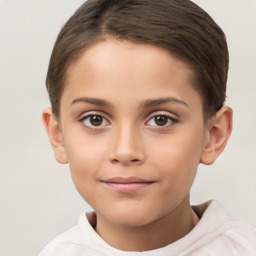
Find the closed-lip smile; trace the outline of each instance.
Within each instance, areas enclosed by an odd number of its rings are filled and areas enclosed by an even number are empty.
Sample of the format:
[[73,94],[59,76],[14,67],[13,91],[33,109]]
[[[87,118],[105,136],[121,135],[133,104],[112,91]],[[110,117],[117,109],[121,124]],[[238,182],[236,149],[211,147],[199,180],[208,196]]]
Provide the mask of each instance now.
[[155,181],[147,180],[136,177],[115,177],[107,179],[100,181],[103,182],[108,188],[112,189],[117,192],[124,193],[134,193],[146,188],[152,185]]

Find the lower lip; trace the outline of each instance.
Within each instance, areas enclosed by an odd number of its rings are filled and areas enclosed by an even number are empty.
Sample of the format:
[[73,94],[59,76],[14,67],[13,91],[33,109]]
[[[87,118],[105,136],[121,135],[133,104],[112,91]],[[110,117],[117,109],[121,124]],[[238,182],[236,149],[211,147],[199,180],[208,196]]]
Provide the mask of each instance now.
[[105,182],[104,184],[108,187],[118,192],[123,193],[134,193],[146,188],[152,185],[154,183],[149,182],[135,183],[109,183]]

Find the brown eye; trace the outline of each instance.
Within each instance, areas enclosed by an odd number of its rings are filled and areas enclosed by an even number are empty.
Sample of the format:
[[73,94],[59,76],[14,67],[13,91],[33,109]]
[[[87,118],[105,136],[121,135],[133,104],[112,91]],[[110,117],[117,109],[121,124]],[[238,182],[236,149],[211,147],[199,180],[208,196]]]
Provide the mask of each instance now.
[[170,118],[166,116],[162,115],[160,115],[155,117],[154,117],[156,125],[161,126],[165,126],[168,122]]
[[90,123],[94,126],[100,126],[103,122],[103,118],[101,116],[93,115],[94,116],[90,116],[89,120],[90,118]]
[[99,115],[89,115],[85,117],[80,120],[82,122],[83,122],[86,127],[93,128],[105,126],[109,123],[108,122],[103,116]]
[[173,125],[178,122],[178,120],[168,115],[156,115],[152,117],[151,118],[146,124],[149,126],[154,127],[169,127]]

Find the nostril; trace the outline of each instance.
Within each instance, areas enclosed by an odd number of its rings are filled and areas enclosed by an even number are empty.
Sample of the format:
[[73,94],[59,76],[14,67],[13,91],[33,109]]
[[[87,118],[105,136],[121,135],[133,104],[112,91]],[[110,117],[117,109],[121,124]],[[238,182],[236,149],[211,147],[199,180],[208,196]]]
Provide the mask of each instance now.
[[129,161],[128,159],[124,160],[124,159],[119,160],[117,159],[113,159],[112,162],[117,163],[124,161],[127,162],[136,163],[140,161],[139,159],[132,159]]
[[113,163],[114,164],[118,164],[130,165],[128,164],[134,165],[141,164],[145,161],[145,157],[144,154],[139,154],[138,152],[135,156],[135,154],[127,153],[118,153],[120,154],[114,153],[116,154],[111,154],[109,157],[109,161]]

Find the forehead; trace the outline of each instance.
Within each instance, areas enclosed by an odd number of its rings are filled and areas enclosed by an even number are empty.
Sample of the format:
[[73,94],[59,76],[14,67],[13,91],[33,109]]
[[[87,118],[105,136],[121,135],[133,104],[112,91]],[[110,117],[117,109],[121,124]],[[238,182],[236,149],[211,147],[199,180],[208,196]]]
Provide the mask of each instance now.
[[[192,70],[188,64],[172,54],[167,50],[163,48],[147,44],[139,44],[124,40],[117,40],[112,38],[96,44],[87,49],[83,52],[80,55],[77,62],[70,66],[68,70],[68,77],[73,76],[75,72],[85,68],[85,66],[90,67],[102,72],[105,70],[109,72],[116,73],[122,69],[122,67],[128,71],[138,67],[142,73],[143,70],[151,70],[153,76],[156,74],[170,72],[171,69],[174,69],[189,80],[194,76]],[[156,68],[157,64],[161,64],[161,68]],[[130,76],[134,74],[136,73],[130,73]],[[122,66],[118,65],[122,63]]]
[[112,39],[99,43],[84,51],[77,62],[70,67],[67,74],[68,78],[61,102],[70,103],[77,97],[101,97],[111,101],[121,95],[126,94],[125,100],[128,104],[131,95],[131,100],[145,100],[145,98],[153,98],[169,96],[188,100],[189,96],[195,95],[198,99],[198,94],[193,88],[192,82],[193,74],[188,64],[172,56],[170,52],[162,48],[145,44],[137,44],[127,41],[121,41]]

